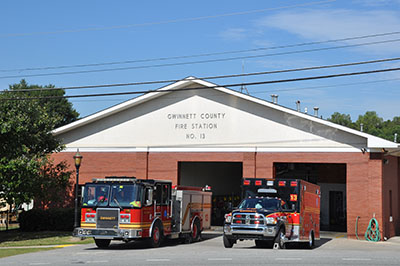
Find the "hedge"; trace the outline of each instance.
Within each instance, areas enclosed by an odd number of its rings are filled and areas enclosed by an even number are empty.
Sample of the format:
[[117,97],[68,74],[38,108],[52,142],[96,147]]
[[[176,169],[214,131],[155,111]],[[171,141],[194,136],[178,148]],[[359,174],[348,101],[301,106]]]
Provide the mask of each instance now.
[[25,211],[19,214],[19,220],[20,230],[25,232],[40,231],[72,231],[74,223],[74,208],[66,208],[64,209],[50,209],[46,210],[38,209],[34,209],[27,211]]

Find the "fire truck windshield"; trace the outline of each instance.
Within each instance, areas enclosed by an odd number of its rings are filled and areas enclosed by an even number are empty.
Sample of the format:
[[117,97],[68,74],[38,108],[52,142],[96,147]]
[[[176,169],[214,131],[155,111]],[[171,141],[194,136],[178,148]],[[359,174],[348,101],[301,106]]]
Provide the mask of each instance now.
[[86,206],[91,207],[98,207],[96,206],[102,207],[107,206],[109,201],[109,196],[110,186],[105,184],[88,184],[85,186],[82,205],[86,207]]
[[140,187],[136,184],[88,184],[85,186],[82,204],[85,207],[103,207],[110,206],[108,207],[130,208],[134,207],[141,208],[141,191]]
[[280,208],[281,201],[280,199],[272,198],[248,198],[243,200],[240,204],[238,208],[241,209],[253,208],[258,209],[264,209],[270,211],[278,211]]
[[141,207],[141,187],[136,184],[132,184],[126,185],[117,184],[115,185],[111,185],[111,199],[109,205],[109,206],[122,208],[123,207]]

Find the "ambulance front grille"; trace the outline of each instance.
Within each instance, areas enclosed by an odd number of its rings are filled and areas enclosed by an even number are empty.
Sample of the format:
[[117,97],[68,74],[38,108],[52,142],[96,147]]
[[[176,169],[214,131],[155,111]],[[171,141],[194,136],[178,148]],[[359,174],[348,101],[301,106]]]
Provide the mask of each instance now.
[[116,209],[106,208],[108,209],[102,208],[98,208],[96,218],[97,216],[97,228],[107,228],[118,229],[119,227],[119,215],[120,209]]
[[232,223],[235,224],[242,224],[253,225],[257,224],[260,225],[264,225],[264,215],[258,214],[245,214],[242,213],[238,214],[234,214]]

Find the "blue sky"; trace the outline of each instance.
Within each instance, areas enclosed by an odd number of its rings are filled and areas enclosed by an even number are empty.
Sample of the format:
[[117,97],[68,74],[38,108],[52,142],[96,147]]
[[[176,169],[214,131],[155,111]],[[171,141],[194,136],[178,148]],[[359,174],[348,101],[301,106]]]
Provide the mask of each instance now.
[[[53,84],[59,87],[179,79],[189,76],[203,77],[248,72],[258,72],[400,57],[400,34],[371,38],[260,51],[169,60],[87,67],[71,67],[58,69],[22,70],[29,68],[52,67],[149,59],[255,49],[281,46],[400,31],[400,0],[386,0],[320,1],[316,0],[256,1],[207,1],[104,1],[98,0],[76,1],[27,1],[1,1],[0,32],[0,88],[5,89],[24,78],[31,84]],[[322,117],[327,118],[335,111],[350,114],[353,120],[367,111],[375,111],[386,120],[400,115],[399,97],[400,71],[331,79],[251,86],[246,87],[252,96],[270,100],[270,94],[279,94],[279,104],[295,109],[297,100],[301,101],[302,111],[306,106],[310,113],[314,106],[319,106]],[[235,83],[273,80],[400,67],[399,61],[367,65],[230,79],[217,79],[209,81],[222,85]],[[81,116],[86,116],[126,100],[134,96],[109,96],[96,98],[82,98],[70,100]],[[165,84],[154,85],[78,90],[68,90],[68,95],[157,89]],[[265,55],[276,54],[244,59],[163,67],[154,67],[155,64],[165,64],[243,56]],[[28,75],[116,68],[146,66],[142,68],[85,73],[41,76],[32,77]],[[388,43],[335,49],[339,46],[398,39]],[[275,55],[300,50],[333,48],[328,50]]]

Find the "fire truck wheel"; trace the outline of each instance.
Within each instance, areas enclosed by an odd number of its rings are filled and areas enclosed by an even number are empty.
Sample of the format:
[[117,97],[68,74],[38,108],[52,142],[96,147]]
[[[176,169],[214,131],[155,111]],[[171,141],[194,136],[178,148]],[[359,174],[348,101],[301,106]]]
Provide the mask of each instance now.
[[223,236],[223,243],[225,248],[232,248],[235,242],[235,240],[227,238],[224,234]]
[[110,239],[94,239],[95,241],[96,246],[99,248],[107,248],[109,245],[111,241]]
[[159,247],[161,243],[162,237],[162,233],[161,226],[158,224],[160,223],[155,223],[152,230],[151,236],[149,239],[149,245],[154,248]]
[[192,230],[191,234],[192,242],[195,242],[200,240],[200,224],[199,219],[196,219],[194,223],[193,224]]
[[276,249],[284,249],[285,247],[284,236],[285,238],[285,232],[283,228],[280,228],[277,235],[274,240],[273,248]]

